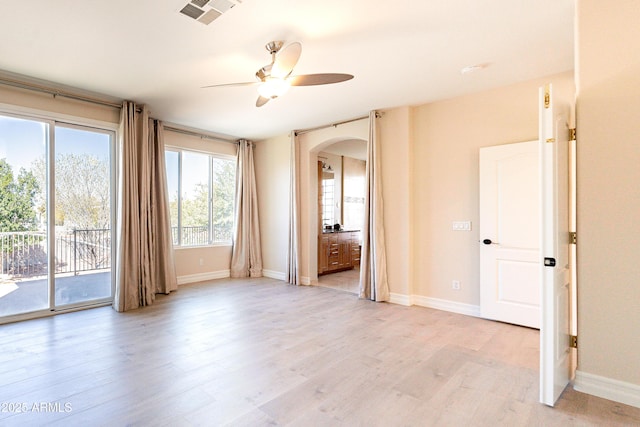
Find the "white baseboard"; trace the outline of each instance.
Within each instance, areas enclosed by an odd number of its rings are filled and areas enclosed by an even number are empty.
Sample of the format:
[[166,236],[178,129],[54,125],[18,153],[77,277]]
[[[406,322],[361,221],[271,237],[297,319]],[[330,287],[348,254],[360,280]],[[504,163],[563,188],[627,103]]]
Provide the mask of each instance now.
[[230,270],[222,270],[220,271],[202,273],[180,276],[177,277],[177,281],[178,285],[180,285],[205,281],[226,278],[230,278]]
[[417,295],[410,295],[391,293],[389,302],[405,306],[410,306],[414,305],[446,311],[476,317],[480,317],[480,306],[447,300]]
[[280,272],[276,271],[263,269],[262,272],[263,276],[269,278],[285,281],[286,279],[286,275],[284,272]]
[[420,306],[466,315],[476,317],[480,317],[480,308],[478,305],[474,305],[436,298],[420,296],[413,296],[414,304]]
[[390,293],[390,298],[389,302],[395,304],[406,306],[412,306],[413,304],[413,300],[411,295],[400,294],[396,293]]
[[577,370],[575,376],[573,388],[578,391],[589,394],[628,405],[640,408],[640,385],[612,379],[584,372]]

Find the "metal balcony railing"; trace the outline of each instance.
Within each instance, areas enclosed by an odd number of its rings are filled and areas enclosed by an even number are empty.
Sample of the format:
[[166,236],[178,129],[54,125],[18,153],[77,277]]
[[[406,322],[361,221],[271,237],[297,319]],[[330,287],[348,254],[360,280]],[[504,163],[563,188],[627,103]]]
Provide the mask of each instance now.
[[[112,264],[112,238],[110,229],[74,229],[74,230],[56,233],[54,245],[55,255],[55,273],[71,273],[75,274],[88,271],[110,269]],[[48,271],[48,246],[46,232],[28,231],[26,232],[0,232],[0,274],[12,277],[29,277],[46,275]],[[182,246],[200,246],[209,244],[213,242],[222,242],[231,241],[231,230],[214,229],[210,241],[208,226],[194,226],[190,227],[182,227]],[[178,227],[172,227],[173,242],[177,242],[178,236]]]
[[[181,246],[201,246],[210,244],[214,242],[227,242],[232,241],[231,230],[227,229],[223,229],[213,228],[211,239],[209,237],[209,230],[207,226],[188,226],[182,227],[181,238]],[[178,227],[172,227],[172,236],[174,244],[178,244]]]
[[[85,271],[107,269],[111,267],[111,229],[75,229],[70,231],[56,233],[54,245],[55,255],[55,273],[77,273]],[[28,277],[46,275],[48,270],[48,246],[46,232],[0,232],[0,274],[16,277]]]

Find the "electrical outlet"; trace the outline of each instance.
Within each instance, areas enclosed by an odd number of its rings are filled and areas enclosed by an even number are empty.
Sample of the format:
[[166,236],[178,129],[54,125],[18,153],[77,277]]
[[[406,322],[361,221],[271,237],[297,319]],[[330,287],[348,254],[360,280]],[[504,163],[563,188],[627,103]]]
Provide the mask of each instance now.
[[204,264],[203,258],[200,258],[199,261],[199,265],[201,266],[205,265]]
[[453,221],[452,225],[452,229],[455,231],[471,231],[471,221]]
[[452,283],[452,289],[455,290],[460,290],[461,288],[460,281],[456,280],[453,280]]

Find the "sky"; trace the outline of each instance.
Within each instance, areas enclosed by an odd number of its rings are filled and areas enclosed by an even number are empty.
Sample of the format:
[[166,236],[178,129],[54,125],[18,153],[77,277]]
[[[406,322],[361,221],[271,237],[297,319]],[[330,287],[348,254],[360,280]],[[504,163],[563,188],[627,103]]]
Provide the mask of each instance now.
[[[16,176],[21,167],[29,170],[33,161],[44,156],[46,152],[47,128],[47,123],[33,120],[22,119],[0,115],[0,159],[6,159],[12,167]],[[110,149],[110,133],[102,133],[97,131],[74,128],[57,123],[55,130],[56,154],[63,154],[72,153],[79,154],[86,153],[108,161]]]

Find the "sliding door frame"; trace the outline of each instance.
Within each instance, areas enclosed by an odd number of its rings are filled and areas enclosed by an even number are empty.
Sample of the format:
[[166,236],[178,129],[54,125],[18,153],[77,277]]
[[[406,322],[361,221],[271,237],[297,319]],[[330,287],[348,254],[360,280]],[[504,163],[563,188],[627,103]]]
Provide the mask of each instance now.
[[[0,317],[0,324],[49,316],[61,313],[96,307],[112,305],[115,292],[116,278],[116,267],[115,263],[118,243],[116,234],[118,203],[118,182],[117,177],[119,136],[118,132],[119,124],[72,116],[5,104],[0,104],[0,115],[13,118],[38,122],[47,125],[45,145],[46,171],[47,245],[47,274],[48,308]],[[56,126],[103,133],[110,136],[109,158],[110,202],[111,252],[111,265],[110,296],[84,302],[56,305],[55,296],[55,185],[55,134]]]

